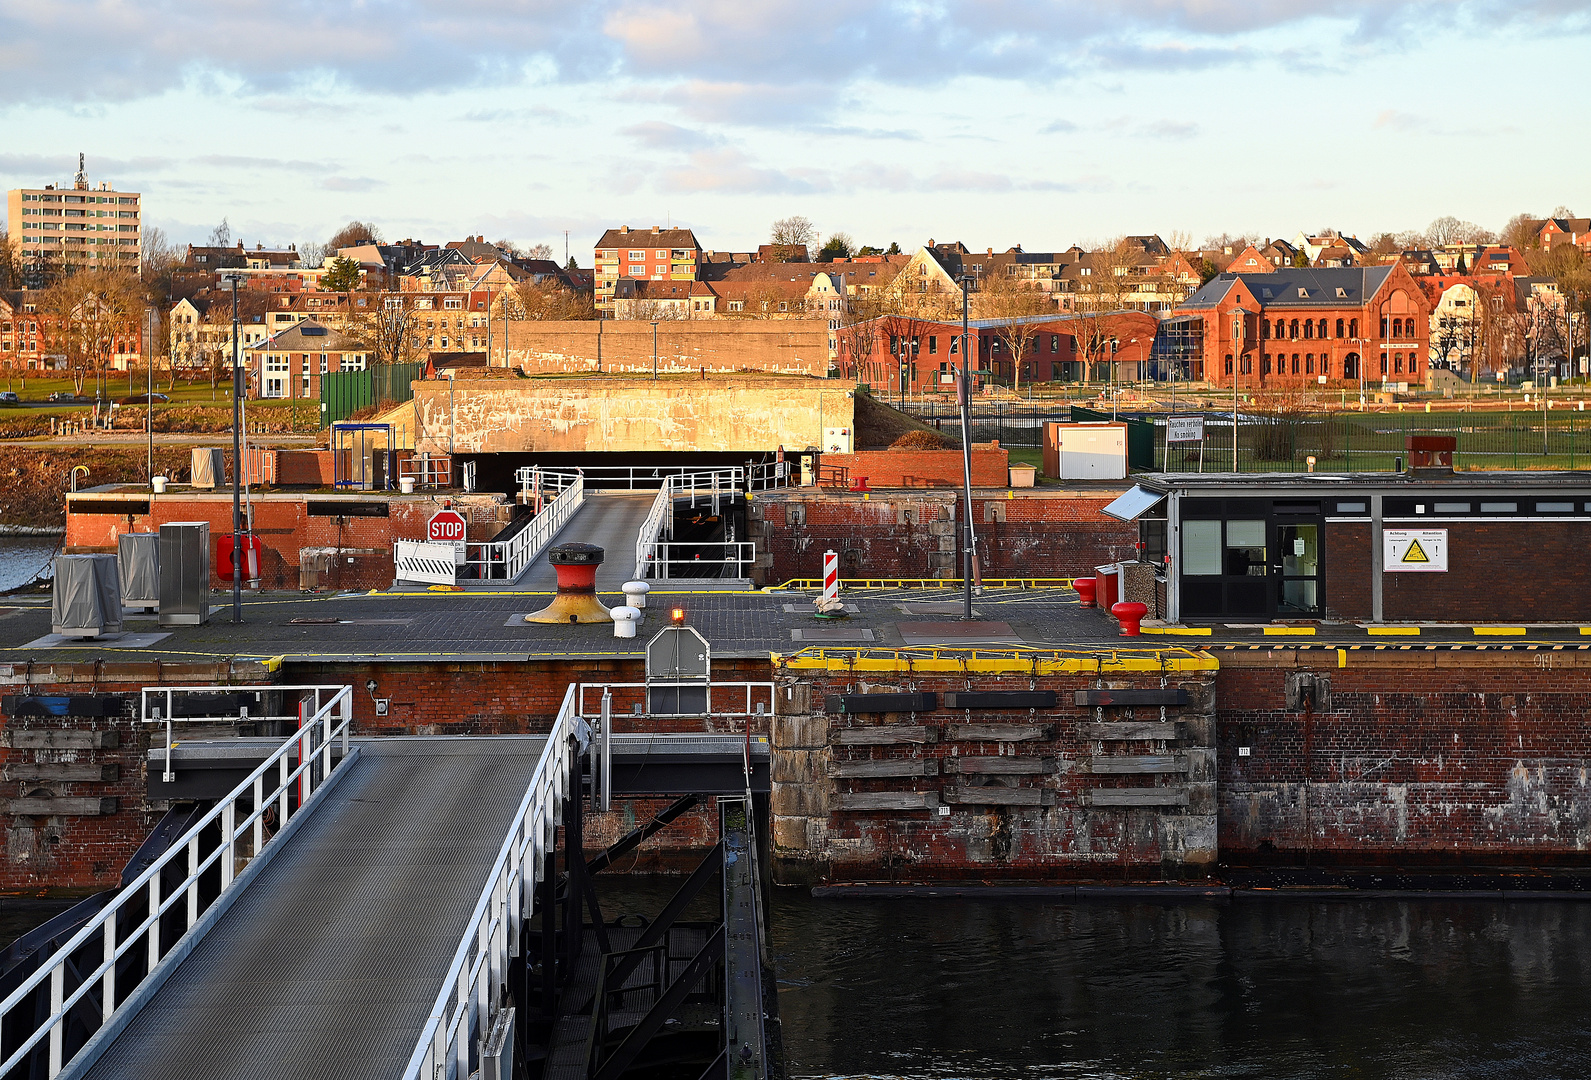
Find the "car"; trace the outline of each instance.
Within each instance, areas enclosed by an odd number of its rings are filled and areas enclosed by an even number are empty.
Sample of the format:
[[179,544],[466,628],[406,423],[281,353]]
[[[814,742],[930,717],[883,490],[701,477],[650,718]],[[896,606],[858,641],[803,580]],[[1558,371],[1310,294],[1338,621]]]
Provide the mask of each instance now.
[[75,393],[71,391],[57,391],[49,394],[47,400],[54,403],[75,403],[84,400]]
[[17,393],[8,391],[4,392],[0,392],[0,405],[20,405],[21,401]]
[[166,403],[170,400],[168,395],[158,393],[137,395],[117,400],[117,405],[140,405]]

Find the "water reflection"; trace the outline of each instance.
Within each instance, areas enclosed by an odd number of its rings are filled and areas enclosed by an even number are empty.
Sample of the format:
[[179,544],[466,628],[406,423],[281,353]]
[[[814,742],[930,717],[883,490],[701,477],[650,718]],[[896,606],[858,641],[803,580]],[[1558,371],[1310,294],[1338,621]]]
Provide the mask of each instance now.
[[51,577],[51,560],[61,549],[62,537],[58,535],[0,536],[0,594],[30,583],[40,576]]
[[1579,1078],[1591,1073],[1591,956],[1591,903],[1238,902],[1232,905],[1047,904],[1030,901],[820,901],[795,890],[778,892],[774,924],[789,1075],[793,1077],[1102,1078],[1286,1077],[1291,1078]]

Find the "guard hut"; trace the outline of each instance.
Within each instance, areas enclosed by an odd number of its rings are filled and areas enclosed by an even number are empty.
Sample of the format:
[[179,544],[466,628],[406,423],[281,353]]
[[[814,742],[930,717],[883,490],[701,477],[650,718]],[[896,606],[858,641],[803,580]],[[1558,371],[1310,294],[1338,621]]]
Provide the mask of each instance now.
[[1233,621],[1419,623],[1591,623],[1591,576],[1582,571],[1586,537],[1591,534],[1591,472],[1453,472],[1451,439],[1410,439],[1410,468],[1394,473],[1168,474],[1144,480],[1103,510],[1109,516],[1139,525],[1141,561],[1155,566],[1155,616],[1174,623]]

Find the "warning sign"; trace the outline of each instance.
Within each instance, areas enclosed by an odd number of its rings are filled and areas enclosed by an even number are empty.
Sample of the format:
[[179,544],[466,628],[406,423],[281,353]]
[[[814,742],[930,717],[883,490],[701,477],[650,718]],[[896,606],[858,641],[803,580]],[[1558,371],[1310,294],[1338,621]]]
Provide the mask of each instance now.
[[1383,533],[1383,567],[1386,572],[1448,572],[1447,529],[1402,530],[1386,529]]

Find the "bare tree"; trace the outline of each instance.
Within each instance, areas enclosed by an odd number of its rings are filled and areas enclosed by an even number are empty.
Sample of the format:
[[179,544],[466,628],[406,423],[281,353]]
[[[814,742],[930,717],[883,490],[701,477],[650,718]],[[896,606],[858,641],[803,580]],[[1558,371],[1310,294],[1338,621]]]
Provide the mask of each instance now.
[[552,247],[546,243],[538,243],[525,250],[522,256],[528,259],[552,261],[553,256]]
[[10,241],[8,233],[4,227],[0,227],[0,290],[11,290],[23,287],[23,270],[20,252],[20,239],[15,245]]
[[1011,364],[1013,389],[1020,391],[1024,360],[1040,333],[1040,319],[1056,311],[1048,297],[1033,283],[1019,281],[1012,276],[997,274],[985,279],[980,295],[980,307],[985,316],[1002,321],[995,337],[1005,346]]
[[806,261],[807,255],[816,244],[818,234],[816,228],[807,217],[796,215],[776,220],[771,227],[770,240],[775,260],[781,262]]
[[563,321],[588,320],[596,318],[592,295],[565,288],[557,279],[549,277],[540,282],[522,281],[511,289],[505,289],[499,292],[497,309],[501,317],[513,321],[531,320],[538,321]]
[[367,344],[379,364],[395,364],[415,361],[423,348],[420,319],[413,307],[413,297],[398,293],[365,292],[351,294],[348,333]]
[[215,247],[230,247],[232,243],[232,233],[228,219],[224,217],[221,223],[212,230],[208,238],[208,246]]
[[89,374],[104,379],[115,356],[134,352],[145,304],[144,293],[137,278],[129,272],[95,270],[73,273],[44,291],[40,321],[47,343],[66,355],[76,391],[80,394]]
[[333,234],[325,243],[329,253],[334,252],[341,248],[381,243],[381,232],[375,225],[357,220],[353,220]]

